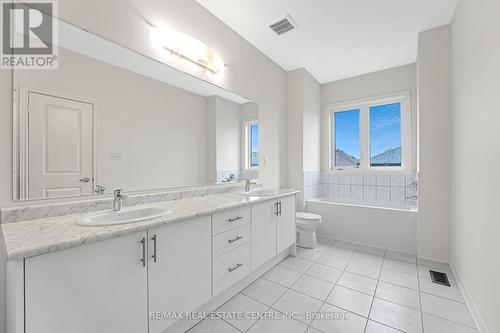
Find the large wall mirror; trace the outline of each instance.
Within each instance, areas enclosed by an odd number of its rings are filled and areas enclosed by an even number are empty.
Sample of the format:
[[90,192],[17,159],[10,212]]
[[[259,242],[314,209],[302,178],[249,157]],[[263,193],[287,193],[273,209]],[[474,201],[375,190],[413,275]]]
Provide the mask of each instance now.
[[258,178],[259,154],[259,134],[258,105],[238,95],[174,69],[164,64],[60,21],[58,70],[14,70],[13,77],[14,105],[14,152],[13,200],[33,200],[106,194],[118,188],[128,191],[143,191],[231,182]]

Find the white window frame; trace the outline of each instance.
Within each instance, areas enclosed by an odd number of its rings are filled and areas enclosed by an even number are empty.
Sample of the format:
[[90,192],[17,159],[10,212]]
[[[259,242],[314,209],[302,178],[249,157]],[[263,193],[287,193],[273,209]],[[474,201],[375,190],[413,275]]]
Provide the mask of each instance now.
[[[255,166],[251,166],[251,148],[250,144],[251,140],[251,136],[250,127],[254,125],[259,125],[258,119],[251,119],[244,121],[244,153],[245,159],[244,164],[245,166],[245,170],[258,170],[259,166],[260,165]],[[259,164],[260,164],[260,159],[258,163]]]
[[[328,162],[330,171],[343,172],[409,172],[411,167],[411,158],[412,154],[411,149],[411,96],[410,91],[404,91],[391,94],[382,95],[350,101],[327,105],[325,118],[328,122]],[[400,102],[401,106],[401,166],[370,166],[370,107]],[[351,166],[335,166],[335,124],[333,123],[335,113],[360,109],[360,117],[359,121],[360,131],[360,163],[359,167]]]

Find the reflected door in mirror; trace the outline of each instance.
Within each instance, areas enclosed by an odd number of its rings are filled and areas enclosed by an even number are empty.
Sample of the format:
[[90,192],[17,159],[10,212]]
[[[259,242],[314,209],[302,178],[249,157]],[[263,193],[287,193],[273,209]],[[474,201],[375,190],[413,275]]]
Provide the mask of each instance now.
[[30,92],[28,106],[28,148],[27,161],[28,177],[27,182],[28,200],[85,195],[91,195],[93,190],[93,105],[69,99]]

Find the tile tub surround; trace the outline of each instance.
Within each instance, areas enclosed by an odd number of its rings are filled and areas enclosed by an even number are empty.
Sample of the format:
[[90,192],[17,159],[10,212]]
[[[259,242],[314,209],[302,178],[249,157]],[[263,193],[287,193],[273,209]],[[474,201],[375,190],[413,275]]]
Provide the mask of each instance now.
[[[111,194],[106,196],[80,200],[76,198],[72,201],[54,203],[28,204],[24,206],[17,206],[0,209],[0,223],[8,223],[68,215],[111,209],[113,204],[113,199]],[[172,190],[137,193],[130,193],[124,192],[127,197],[127,206],[132,206],[141,205],[159,202],[170,201],[203,196],[241,191],[244,189],[244,183],[234,183],[171,189]],[[256,185],[255,184],[251,187],[260,187],[260,184]]]
[[[317,249],[307,249],[299,248],[298,257],[289,257],[273,268],[247,288],[212,313],[215,315],[201,322],[189,331],[190,333],[211,332],[207,327],[212,327],[214,332],[319,332],[374,333],[378,332],[455,333],[477,333],[464,302],[443,293],[441,289],[423,289],[417,284],[410,288],[402,286],[405,280],[426,281],[429,267],[444,269],[454,282],[449,266],[424,260],[419,260],[414,256],[378,248],[340,241],[320,240]],[[256,311],[259,315],[249,320],[226,318],[223,314],[236,311],[244,313]],[[336,265],[328,266],[321,263],[333,261],[320,259],[327,256],[338,256],[349,263],[344,269]],[[320,318],[317,314],[332,313],[349,314],[349,320],[328,319]],[[382,275],[387,272],[386,276],[408,274],[406,279],[383,281]],[[461,293],[456,284],[452,284],[453,291]],[[275,314],[270,319],[269,313]]]
[[323,193],[322,176],[322,171],[304,171],[303,175],[304,179],[303,178],[304,190],[304,200],[321,197]]
[[304,172],[304,194],[305,200],[323,197],[345,201],[379,203],[386,202],[417,205],[417,200],[406,198],[418,194],[414,187],[409,185],[417,179],[416,173],[403,174],[385,173],[365,173],[361,172],[351,173],[341,173],[314,171]]
[[189,198],[144,205],[142,207],[158,207],[170,212],[164,216],[149,220],[120,225],[96,227],[81,226],[74,223],[85,214],[77,214],[5,224],[0,225],[2,230],[7,252],[7,260],[12,261],[74,247],[150,229],[158,226],[187,220],[220,212],[226,210],[263,201],[272,200],[284,196],[299,193],[295,190],[283,189],[277,191],[277,195],[261,197],[249,197],[234,193],[228,193]]

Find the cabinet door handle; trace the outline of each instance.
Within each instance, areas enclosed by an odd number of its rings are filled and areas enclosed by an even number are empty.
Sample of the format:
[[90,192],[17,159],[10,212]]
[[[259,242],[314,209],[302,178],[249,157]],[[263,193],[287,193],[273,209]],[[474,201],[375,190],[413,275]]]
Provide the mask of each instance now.
[[229,245],[230,244],[242,239],[244,238],[241,236],[237,236],[236,238],[228,240]]
[[243,264],[240,263],[236,264],[236,266],[232,267],[230,267],[228,269],[229,274],[230,273],[234,271],[243,266]]
[[282,202],[280,201],[278,202],[279,210],[279,214],[281,217],[282,213]]
[[145,267],[146,265],[146,239],[147,238],[143,237],[140,242],[142,245],[142,259],[140,261],[142,262],[142,266]]
[[275,209],[276,207],[275,211],[275,215],[278,216],[279,215],[278,202],[275,203]]
[[229,217],[228,222],[233,222],[243,219],[243,217],[239,216],[238,216],[234,218],[230,218]]
[[157,261],[157,236],[156,234],[151,238],[153,242],[153,252],[152,257],[154,262],[156,263]]

